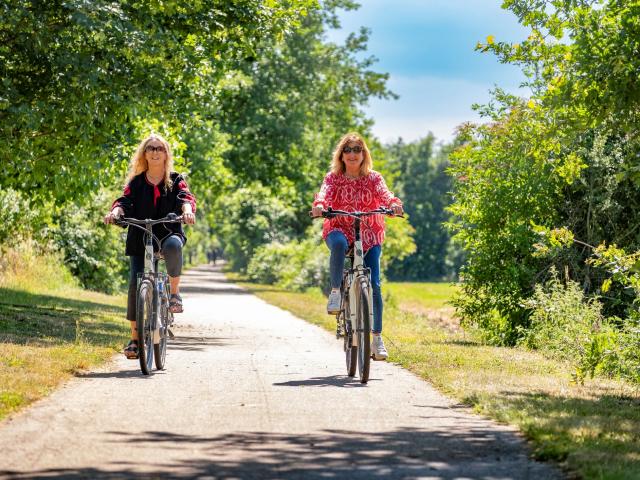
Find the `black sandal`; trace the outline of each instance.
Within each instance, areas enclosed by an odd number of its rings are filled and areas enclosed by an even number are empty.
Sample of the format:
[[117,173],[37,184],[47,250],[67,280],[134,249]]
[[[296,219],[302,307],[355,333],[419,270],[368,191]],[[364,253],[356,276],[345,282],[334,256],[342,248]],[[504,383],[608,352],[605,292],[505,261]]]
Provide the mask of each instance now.
[[169,303],[170,311],[173,313],[182,313],[183,311],[183,306],[182,299],[179,294],[171,294],[170,296]]
[[124,354],[127,359],[138,359],[138,341],[136,340],[130,340],[130,341],[123,351]]

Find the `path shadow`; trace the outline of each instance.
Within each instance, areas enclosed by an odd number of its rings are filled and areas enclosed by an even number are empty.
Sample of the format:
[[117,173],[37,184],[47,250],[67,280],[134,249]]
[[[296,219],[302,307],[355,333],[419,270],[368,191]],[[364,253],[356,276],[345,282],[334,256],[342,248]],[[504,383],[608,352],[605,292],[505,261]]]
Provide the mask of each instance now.
[[[558,395],[550,395],[545,392],[526,392],[506,391],[500,392],[500,402],[503,410],[526,411],[529,417],[542,419],[548,437],[554,439],[567,439],[563,442],[556,441],[549,445],[542,444],[536,452],[537,457],[545,460],[564,461],[569,453],[568,447],[571,443],[580,442],[582,450],[580,456],[587,458],[602,459],[607,457],[607,465],[612,468],[618,464],[626,464],[629,472],[633,470],[630,466],[635,464],[635,471],[640,473],[640,394],[633,396],[595,391],[595,386],[591,393],[594,398],[581,398]],[[567,432],[582,432],[578,438],[570,440]],[[606,478],[618,478],[615,474]]]
[[205,284],[193,285],[187,283],[179,285],[181,293],[205,294],[222,295],[251,295],[256,292],[261,292],[276,291],[275,289],[261,288],[251,291],[239,288],[225,287],[220,287],[213,284],[209,286]]
[[168,347],[169,351],[175,350],[188,351],[203,351],[209,347],[214,346],[219,347],[226,346],[231,344],[230,339],[225,337],[188,336],[182,335],[176,335],[176,337],[168,342]]
[[204,284],[198,284],[192,285],[188,283],[181,283],[180,288],[181,293],[224,295],[249,295],[252,293],[244,289],[229,287],[221,287],[212,282],[210,285]]
[[255,432],[240,432],[215,436],[189,435],[167,431],[128,432],[120,431],[108,432],[112,442],[130,444],[133,452],[139,449],[156,449],[159,455],[153,464],[139,460],[123,463],[114,461],[103,468],[55,469],[36,471],[25,469],[21,472],[0,472],[10,479],[39,479],[62,478],[70,479],[159,478],[184,479],[190,478],[235,479],[333,480],[410,479],[424,478],[435,479],[474,479],[555,480],[563,477],[559,470],[546,465],[530,461],[527,457],[520,439],[513,433],[467,424],[444,429],[401,428],[390,431],[368,431],[328,430],[311,434],[298,433],[294,434]]

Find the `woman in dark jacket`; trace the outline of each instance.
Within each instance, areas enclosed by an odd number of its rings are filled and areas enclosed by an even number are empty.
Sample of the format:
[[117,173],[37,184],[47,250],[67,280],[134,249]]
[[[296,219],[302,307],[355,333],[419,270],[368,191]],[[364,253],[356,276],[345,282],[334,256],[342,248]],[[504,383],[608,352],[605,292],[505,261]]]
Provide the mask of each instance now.
[[[123,195],[114,202],[110,212],[104,218],[105,223],[114,223],[115,219],[121,216],[139,219],[156,219],[164,217],[171,212],[182,216],[186,224],[195,224],[196,201],[189,189],[183,175],[173,172],[173,159],[168,142],[158,135],[151,135],[142,141],[132,159]],[[161,242],[161,251],[165,261],[170,283],[170,308],[175,313],[183,312],[182,301],[179,292],[179,286],[182,263],[182,248],[187,241],[181,224],[177,223],[153,225],[153,233]],[[136,326],[136,300],[137,274],[144,271],[144,251],[143,232],[136,228],[129,228],[126,243],[126,255],[130,256],[130,273],[127,314],[131,327],[131,340],[124,350],[125,356],[134,359],[138,357],[138,338]],[[154,242],[154,250],[159,247]]]

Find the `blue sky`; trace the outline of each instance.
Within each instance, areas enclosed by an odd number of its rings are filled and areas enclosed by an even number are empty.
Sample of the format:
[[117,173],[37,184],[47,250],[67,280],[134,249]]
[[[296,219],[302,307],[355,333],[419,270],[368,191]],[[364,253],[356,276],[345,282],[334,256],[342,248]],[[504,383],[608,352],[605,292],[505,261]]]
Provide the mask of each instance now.
[[372,100],[365,110],[375,122],[373,133],[385,143],[401,137],[408,142],[425,136],[431,130],[439,141],[451,141],[456,126],[465,121],[478,121],[479,117],[470,107],[475,103],[486,103],[490,98],[490,91],[496,85],[510,92],[525,95],[525,91],[517,88],[524,78],[518,67],[500,64],[492,53],[475,52],[477,41],[485,42],[488,35],[493,35],[496,41],[520,41],[528,36],[528,30],[521,26],[512,12],[500,9],[501,0],[360,0],[361,6],[358,10],[339,14],[343,29],[329,32],[328,39],[341,42],[347,34],[365,26],[372,29],[367,54],[378,58],[373,70],[390,73],[389,88],[401,97],[397,100]]

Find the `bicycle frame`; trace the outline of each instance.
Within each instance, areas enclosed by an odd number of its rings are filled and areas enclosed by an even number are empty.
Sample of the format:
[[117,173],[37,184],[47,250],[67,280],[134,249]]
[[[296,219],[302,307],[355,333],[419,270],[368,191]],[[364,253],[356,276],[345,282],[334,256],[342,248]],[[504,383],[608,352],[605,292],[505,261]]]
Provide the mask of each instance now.
[[160,343],[159,312],[161,289],[158,270],[160,256],[155,254],[153,248],[153,236],[151,224],[145,224],[145,245],[144,272],[138,275],[137,282],[138,288],[143,278],[151,278],[153,284],[152,317],[151,328],[153,331],[153,341],[156,345]]
[[[123,218],[121,224],[127,225],[139,228],[145,232],[144,239],[145,246],[144,265],[144,269],[143,273],[139,273],[137,279],[137,289],[143,280],[148,278],[153,283],[152,314],[151,328],[153,329],[153,341],[156,345],[160,343],[159,314],[161,296],[166,294],[164,283],[168,281],[167,275],[158,273],[158,264],[161,255],[154,252],[153,243],[155,238],[160,249],[160,241],[154,235],[152,229],[153,225],[160,223],[167,223],[167,219],[150,220],[152,219],[140,220],[129,218]],[[182,217],[175,216],[168,221],[174,223],[182,221]],[[163,285],[159,284],[162,279]]]
[[357,296],[358,292],[356,288],[352,288],[356,283],[361,281],[364,276],[368,290],[369,308],[370,325],[373,325],[373,314],[372,291],[369,268],[364,266],[364,254],[363,250],[360,230],[361,224],[361,218],[357,217],[354,222],[355,237],[353,249],[353,262],[350,269],[348,269],[345,280],[349,283],[342,286],[348,292],[349,310],[349,320],[352,334],[351,337],[353,346],[358,346],[358,335],[353,333],[356,332]]

